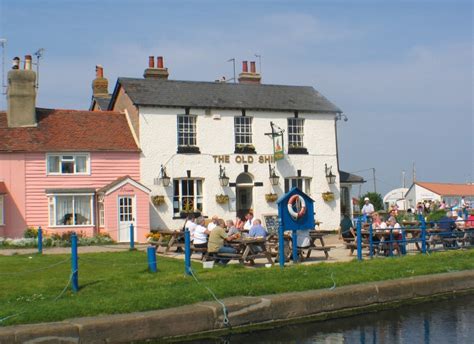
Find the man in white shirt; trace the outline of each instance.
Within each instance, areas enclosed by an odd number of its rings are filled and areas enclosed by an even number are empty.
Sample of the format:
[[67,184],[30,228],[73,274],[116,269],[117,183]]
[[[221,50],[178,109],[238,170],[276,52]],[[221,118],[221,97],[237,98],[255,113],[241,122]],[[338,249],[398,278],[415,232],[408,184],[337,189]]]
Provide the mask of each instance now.
[[362,209],[362,214],[368,217],[370,217],[375,210],[373,204],[370,203],[370,199],[367,197],[364,198],[365,203]]
[[245,229],[243,230],[250,230],[253,224],[253,213],[249,212],[245,217],[246,221],[243,228]]
[[197,226],[196,222],[195,224],[195,220],[194,216],[189,216],[185,224],[185,229],[189,231],[190,233],[190,241],[193,242],[194,238],[194,232]]

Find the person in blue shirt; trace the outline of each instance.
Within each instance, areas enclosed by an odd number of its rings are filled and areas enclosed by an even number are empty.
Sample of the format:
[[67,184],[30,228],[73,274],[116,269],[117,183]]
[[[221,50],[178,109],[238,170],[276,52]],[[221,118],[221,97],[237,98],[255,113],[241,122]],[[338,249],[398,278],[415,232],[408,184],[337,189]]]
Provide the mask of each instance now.
[[262,220],[257,219],[253,221],[253,224],[249,232],[249,237],[255,238],[256,237],[261,237],[266,238],[267,234],[267,233],[266,229],[262,226],[261,221]]

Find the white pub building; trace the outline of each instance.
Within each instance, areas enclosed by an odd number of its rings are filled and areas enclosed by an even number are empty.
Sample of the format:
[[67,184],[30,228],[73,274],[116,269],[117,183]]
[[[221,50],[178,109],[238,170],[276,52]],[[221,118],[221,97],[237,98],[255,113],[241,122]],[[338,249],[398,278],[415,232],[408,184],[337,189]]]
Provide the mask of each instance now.
[[[250,62],[250,69],[245,61],[237,83],[168,80],[168,70],[163,65],[163,58],[158,56],[156,68],[151,56],[143,78],[119,78],[108,104],[108,109],[126,113],[141,151],[141,182],[152,190],[150,218],[151,228],[181,228],[187,214],[193,213],[230,219],[243,216],[252,208],[255,218],[278,213],[276,199],[296,185],[315,200],[315,219],[321,223],[320,228],[330,230],[338,227],[340,220],[341,201],[350,209],[350,188],[352,183],[364,182],[360,177],[339,172],[337,150],[336,119],[342,111],[310,86],[261,85],[261,76],[256,71],[255,62]],[[108,98],[106,90],[94,87],[104,81],[101,74],[93,83],[94,94],[91,107],[104,110],[104,98]],[[274,159],[274,140],[276,146],[283,148],[283,159]],[[279,137],[272,137],[272,128],[275,133],[284,133]]]

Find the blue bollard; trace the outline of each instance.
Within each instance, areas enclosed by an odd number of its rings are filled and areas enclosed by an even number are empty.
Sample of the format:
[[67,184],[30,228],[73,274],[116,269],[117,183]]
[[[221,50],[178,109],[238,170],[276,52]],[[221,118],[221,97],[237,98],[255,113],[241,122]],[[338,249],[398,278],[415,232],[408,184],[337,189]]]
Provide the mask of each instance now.
[[134,250],[135,249],[134,246],[134,226],[132,222],[130,225],[130,250]]
[[155,247],[151,245],[152,246],[147,247],[147,251],[148,263],[149,271],[155,273],[157,272],[156,252],[156,248]]
[[362,240],[361,236],[362,218],[360,217],[358,218],[357,227],[357,258],[358,260],[362,260]]
[[369,227],[369,252],[370,258],[373,258],[373,236],[372,238],[373,229],[372,222]]
[[426,223],[424,219],[420,216],[421,224],[421,233],[422,249],[422,253],[425,254],[426,254]]
[[187,275],[191,275],[191,259],[190,240],[190,233],[188,229],[186,228],[184,235],[185,235],[185,272]]
[[279,216],[279,250],[278,248],[279,254],[279,264],[281,268],[283,268],[285,263],[285,253],[284,240],[283,225],[282,220]]
[[71,256],[72,278],[72,288],[73,292],[78,292],[79,288],[78,281],[78,265],[77,244],[77,236],[75,232],[71,235]]
[[292,232],[292,249],[293,263],[297,263],[298,261],[298,256],[297,239],[297,232],[298,231],[294,230]]
[[38,234],[37,238],[38,242],[38,253],[41,254],[42,254],[43,250],[43,235],[41,226],[39,226],[38,229]]

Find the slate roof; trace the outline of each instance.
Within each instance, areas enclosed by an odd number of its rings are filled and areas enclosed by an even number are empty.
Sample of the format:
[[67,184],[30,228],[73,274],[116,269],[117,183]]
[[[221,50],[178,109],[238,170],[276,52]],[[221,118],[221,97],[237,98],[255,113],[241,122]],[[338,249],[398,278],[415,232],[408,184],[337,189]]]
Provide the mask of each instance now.
[[8,128],[7,123],[7,116],[5,112],[0,112],[0,152],[31,152],[72,151],[118,151],[122,152],[129,151],[137,152],[139,151],[131,132],[125,115],[117,112],[99,112],[71,110],[47,109],[37,109],[37,127],[24,127]]
[[94,100],[98,105],[99,107],[102,111],[106,111],[110,102],[112,95],[110,94],[106,96],[94,96],[92,97],[91,108],[88,110],[92,110],[92,105],[94,104]]
[[352,184],[359,183],[365,183],[365,180],[360,176],[346,172],[342,171],[339,171],[340,181],[342,183],[348,183]]
[[313,88],[308,86],[297,86],[254,84],[184,81],[153,79],[119,78],[115,89],[109,109],[113,106],[113,102],[117,93],[120,84],[135,105],[175,107],[217,108],[226,109],[244,109],[286,111],[300,111],[317,113],[326,112],[343,112]]
[[433,192],[441,196],[474,196],[474,184],[465,184],[445,183],[441,183],[419,182],[417,180],[416,184]]

